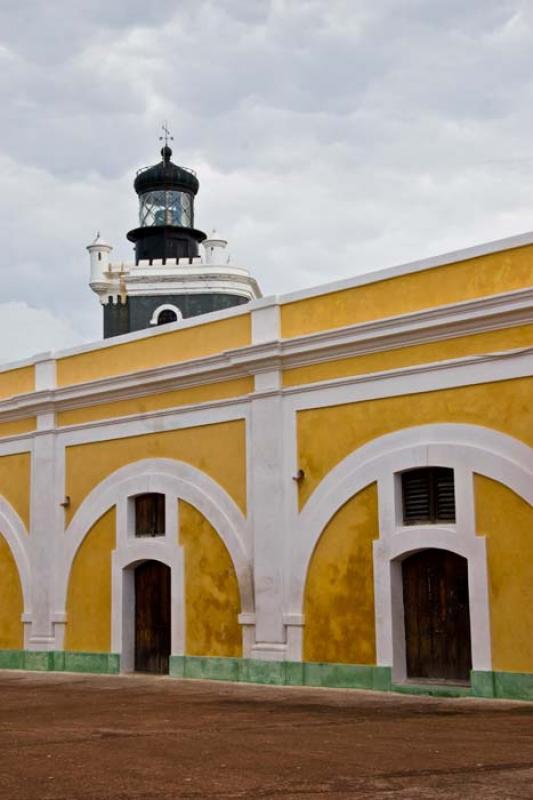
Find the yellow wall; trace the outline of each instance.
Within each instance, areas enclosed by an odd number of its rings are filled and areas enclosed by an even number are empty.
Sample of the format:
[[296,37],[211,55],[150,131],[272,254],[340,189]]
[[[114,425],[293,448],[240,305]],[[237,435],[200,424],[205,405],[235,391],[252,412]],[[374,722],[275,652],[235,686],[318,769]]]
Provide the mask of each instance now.
[[337,511],[324,530],[312,556],[306,583],[304,606],[305,621],[304,636],[304,661],[361,664],[376,664],[375,639],[372,541],[379,536],[378,521],[377,484],[371,484],[352,498]]
[[17,568],[9,546],[3,536],[0,533],[0,649],[23,649],[23,625],[21,619],[23,611],[23,599],[22,588]]
[[12,506],[24,523],[27,531],[29,530],[30,484],[31,457],[29,452],[0,457],[0,493]]
[[57,359],[57,378],[58,386],[70,385],[174,363],[221,353],[226,350],[248,345],[251,340],[251,314],[244,314],[213,322],[200,323],[192,327],[163,333],[141,339],[92,350],[80,354]]
[[298,367],[283,372],[283,385],[289,386],[329,380],[356,375],[402,368],[412,365],[460,358],[470,355],[501,351],[533,345],[533,325],[528,325],[485,333],[459,337],[453,339],[373,353]]
[[497,671],[533,672],[533,508],[508,488],[497,482],[481,476],[475,477],[477,533],[488,536],[488,561],[491,631],[493,656],[493,668]]
[[533,244],[431,269],[405,275],[289,303],[281,306],[281,319],[282,337],[286,338],[407,313],[423,309],[530,287],[532,282]]
[[179,501],[180,539],[185,551],[186,638],[186,654],[197,656],[242,657],[242,637],[238,617],[240,610],[240,595],[235,571],[229,553],[215,530],[198,510],[184,501]]
[[450,422],[480,425],[507,433],[533,446],[533,377],[500,382],[375,400],[299,412],[297,421],[299,465],[305,472],[305,478],[299,484],[300,504],[303,505],[323,477],[348,454],[377,437],[403,428],[425,424]]
[[4,399],[16,395],[35,391],[34,366],[30,365],[16,369],[0,372],[0,399]]
[[251,375],[242,378],[226,381],[222,381],[159,394],[146,396],[133,399],[95,405],[61,412],[57,415],[58,425],[63,426],[83,423],[95,420],[144,413],[156,410],[241,396],[252,392],[254,388],[254,383]]
[[36,419],[32,416],[27,418],[21,419],[3,423],[0,423],[0,437],[14,436],[30,432],[36,430]]
[[111,652],[111,554],[115,547],[115,508],[113,507],[104,514],[90,530],[80,547],[74,561],[69,581],[67,600],[67,622],[65,640],[65,650],[83,652]]
[[73,446],[66,448],[66,485],[65,492],[71,499],[71,504],[65,516],[68,523],[84,498],[107,476],[121,467],[140,459],[153,458],[170,458],[184,461],[203,471],[220,484],[233,498],[244,512],[246,508],[246,470],[245,425],[244,419],[212,425]]

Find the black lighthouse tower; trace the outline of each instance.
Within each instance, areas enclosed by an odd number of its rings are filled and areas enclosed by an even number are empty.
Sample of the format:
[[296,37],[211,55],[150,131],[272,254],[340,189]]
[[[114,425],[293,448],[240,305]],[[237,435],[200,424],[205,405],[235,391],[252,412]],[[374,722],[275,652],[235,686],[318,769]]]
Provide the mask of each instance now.
[[112,247],[98,236],[88,247],[91,264],[90,286],[103,304],[104,338],[125,334],[240,305],[261,296],[259,286],[246,269],[233,265],[226,250],[227,241],[213,232],[209,238],[195,227],[194,201],[199,189],[199,182],[194,171],[172,163],[172,151],[168,144],[168,130],[164,126],[165,140],[159,163],[139,170],[133,183],[139,200],[139,226],[129,231],[126,238],[135,245],[135,263],[111,263],[109,257]]
[[134,182],[134,188],[139,197],[139,218],[140,226],[130,231],[126,238],[135,243],[136,261],[160,259],[165,263],[167,259],[194,258],[198,256],[198,244],[206,239],[206,234],[194,228],[194,199],[199,189],[199,182],[193,171],[176,165],[171,161],[172,150],[166,143],[161,151],[162,161],[156,165],[139,170]]

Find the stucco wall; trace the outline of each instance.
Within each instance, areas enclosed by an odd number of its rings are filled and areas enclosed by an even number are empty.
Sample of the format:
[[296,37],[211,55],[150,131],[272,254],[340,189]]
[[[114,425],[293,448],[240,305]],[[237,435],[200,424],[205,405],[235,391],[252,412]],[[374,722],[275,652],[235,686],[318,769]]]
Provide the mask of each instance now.
[[531,265],[533,258],[533,244],[523,247],[510,249],[426,270],[411,273],[342,290],[300,300],[281,306],[282,337],[292,337],[371,320],[403,314],[425,308],[459,302],[531,286]]
[[18,572],[12,553],[4,537],[0,534],[0,649],[15,649],[23,647],[23,625],[21,619],[23,604],[22,589]]
[[305,479],[300,484],[299,494],[301,507],[325,475],[347,455],[369,441],[392,431],[431,423],[452,422],[480,425],[507,433],[530,445],[533,445],[533,405],[531,401],[533,390],[533,377],[416,394],[416,401],[412,394],[302,411],[298,415],[298,463],[305,472]]
[[524,325],[501,330],[467,336],[458,336],[449,340],[426,343],[407,347],[393,348],[379,352],[341,359],[334,359],[302,367],[285,370],[283,374],[283,385],[290,386],[336,379],[351,376],[402,368],[416,364],[430,363],[460,358],[470,355],[492,352],[499,352],[533,345],[533,325]]
[[253,391],[253,380],[250,376],[228,381],[221,381],[188,388],[109,403],[102,403],[60,412],[57,420],[58,426],[64,426],[84,423],[96,420],[141,414],[162,409],[175,408],[180,406],[242,396]]
[[338,511],[325,528],[313,554],[308,573],[305,594],[304,612],[306,623],[304,633],[304,660],[309,661],[360,664],[376,664],[374,608],[372,541],[379,536],[377,494],[376,484],[372,484],[353,497]]
[[238,657],[242,656],[242,636],[238,618],[240,610],[240,599],[236,575],[229,553],[215,530],[198,510],[184,501],[179,501],[180,541],[185,551],[186,654],[195,656]]
[[494,669],[518,672],[533,672],[533,508],[507,487],[498,482],[478,475],[475,481],[477,532],[488,537],[488,562],[491,629]]
[[222,486],[244,511],[246,506],[245,422],[240,420],[223,423],[99,442],[68,447],[66,454],[66,493],[71,497],[71,504],[66,516],[68,522],[86,495],[108,475],[121,467],[140,459],[151,458],[169,458],[181,460],[205,472]]
[[69,581],[67,601],[67,624],[65,638],[65,649],[70,651],[91,652],[110,652],[111,646],[111,555],[116,543],[116,516],[114,507],[106,512],[91,529],[79,549],[73,564]]
[[155,336],[134,341],[121,343],[100,349],[61,358],[57,362],[57,379],[59,387],[140,370],[206,356],[228,349],[244,346],[250,343],[250,315],[244,314],[230,318],[213,322],[199,321],[197,326],[172,331],[165,333],[157,331]]
[[9,503],[21,518],[27,530],[29,530],[30,520],[30,483],[31,457],[30,453],[20,453],[0,457],[0,493]]

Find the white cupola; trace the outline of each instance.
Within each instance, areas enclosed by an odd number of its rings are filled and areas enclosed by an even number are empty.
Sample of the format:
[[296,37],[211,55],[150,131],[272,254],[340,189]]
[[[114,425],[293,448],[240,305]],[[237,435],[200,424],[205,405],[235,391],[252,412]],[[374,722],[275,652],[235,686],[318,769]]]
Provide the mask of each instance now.
[[101,237],[99,231],[94,241],[85,248],[89,251],[90,257],[90,284],[97,283],[105,279],[105,274],[108,270],[109,266],[109,255],[113,248],[110,244],[106,243]]
[[227,240],[220,237],[214,229],[210,236],[204,240],[203,244],[205,252],[205,260],[207,264],[222,264],[227,262],[228,258],[225,253],[228,244]]

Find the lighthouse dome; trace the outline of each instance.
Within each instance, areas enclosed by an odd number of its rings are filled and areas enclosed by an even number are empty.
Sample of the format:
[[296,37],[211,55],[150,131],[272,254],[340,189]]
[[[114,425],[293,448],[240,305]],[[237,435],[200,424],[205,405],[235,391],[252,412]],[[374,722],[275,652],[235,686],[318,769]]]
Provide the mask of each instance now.
[[162,160],[158,164],[140,169],[134,181],[134,189],[138,195],[153,191],[162,190],[170,191],[175,190],[188,192],[196,195],[199,189],[199,182],[194,172],[190,169],[178,166],[171,161],[172,149],[166,144],[161,151]]

